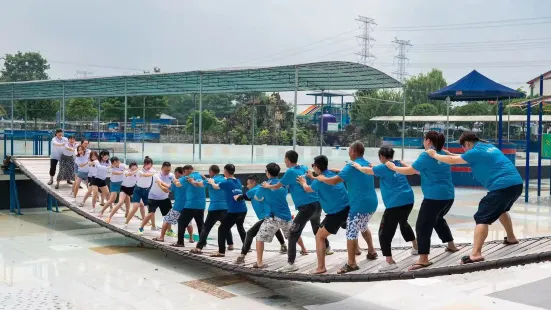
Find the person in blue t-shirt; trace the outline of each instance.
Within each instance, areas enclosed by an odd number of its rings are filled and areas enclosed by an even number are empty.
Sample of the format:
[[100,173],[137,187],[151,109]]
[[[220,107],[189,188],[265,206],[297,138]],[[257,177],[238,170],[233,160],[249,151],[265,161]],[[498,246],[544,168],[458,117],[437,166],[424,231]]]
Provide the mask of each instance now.
[[163,219],[163,223],[161,231],[160,236],[152,239],[153,241],[164,242],[165,233],[167,235],[167,231],[171,231],[171,225],[176,225],[183,209],[185,204],[186,198],[186,191],[180,182],[180,180],[184,175],[184,171],[182,167],[177,167],[174,171],[175,178],[168,188],[163,185],[165,184],[159,184],[163,189],[174,193],[174,198],[175,200],[171,210],[168,213]]
[[[415,225],[417,237],[419,260],[408,269],[411,271],[427,267],[431,265],[429,258],[432,231],[434,229],[443,243],[447,243],[446,251],[451,253],[458,251],[456,246],[450,229],[444,217],[449,212],[454,201],[454,186],[452,182],[451,167],[447,164],[432,158],[424,151],[410,167],[398,167],[391,161],[386,161],[386,166],[390,169],[404,175],[420,174],[421,178],[421,187],[424,198],[420,208],[417,220]],[[436,152],[444,154],[442,150],[445,143],[445,138],[443,134],[435,131],[428,131],[425,136],[423,143],[425,150],[435,149]]]
[[[231,234],[231,229],[235,224],[243,244],[246,236],[246,232],[243,225],[247,212],[247,207],[244,201],[237,201],[232,198],[236,195],[242,194],[242,185],[240,181],[234,177],[235,167],[233,164],[226,164],[224,167],[224,180],[217,184],[213,179],[209,179],[208,183],[211,185],[213,190],[220,190],[224,192],[228,209],[226,217],[223,220],[218,229],[218,252],[209,256],[214,257],[224,257],[226,249],[225,245],[228,234]],[[201,253],[202,248],[197,247],[191,251],[193,253]]]
[[381,164],[374,167],[363,167],[354,161],[351,165],[355,168],[364,173],[379,177],[380,181],[380,187],[382,198],[386,208],[381,219],[378,235],[382,253],[386,258],[386,262],[379,268],[379,272],[386,272],[395,270],[399,268],[392,257],[391,244],[399,224],[402,236],[406,242],[412,242],[413,248],[411,252],[413,255],[417,255],[417,243],[413,229],[408,222],[408,218],[413,208],[414,202],[414,194],[412,189],[405,176],[390,170],[385,164],[389,161],[393,161],[397,167],[408,167],[408,165],[400,161],[394,161],[394,150],[388,146],[382,146],[378,153]]
[[451,164],[469,164],[475,179],[488,189],[487,195],[480,201],[478,209],[474,216],[475,224],[473,248],[470,255],[461,257],[461,263],[465,264],[483,261],[482,248],[487,237],[489,226],[499,219],[507,234],[503,243],[507,245],[520,243],[515,235],[509,211],[513,205],[523,192],[523,181],[514,164],[497,148],[491,144],[481,142],[474,132],[464,132],[458,141],[466,152],[460,155],[449,153],[447,157],[428,150],[427,153],[436,160]]
[[[206,245],[208,236],[212,228],[217,222],[221,223],[227,214],[227,210],[226,197],[224,191],[213,189],[212,185],[209,184],[206,178],[203,182],[209,193],[210,202],[207,215],[200,234],[199,240],[196,247],[201,249]],[[209,177],[214,180],[214,184],[218,184],[225,180],[224,176],[220,174],[220,168],[216,165],[211,165],[209,169]],[[233,240],[232,235],[230,232],[227,236],[227,240],[228,250],[233,250]]]
[[[245,257],[250,250],[254,237],[256,237],[262,225],[267,218],[271,217],[271,213],[270,209],[263,200],[255,199],[255,198],[260,190],[265,190],[260,186],[259,178],[255,175],[250,175],[247,179],[247,193],[234,196],[235,201],[245,200],[250,201],[259,221],[254,224],[247,232],[245,242],[240,255],[236,260],[236,264],[245,264]],[[280,253],[284,254],[287,253],[287,248],[284,237],[280,229],[275,234],[280,244]]]
[[[261,185],[265,188],[276,190],[284,186],[288,188],[298,213],[294,218],[288,241],[289,246],[288,257],[288,265],[279,270],[283,272],[290,272],[298,270],[298,266],[294,265],[296,257],[296,244],[298,243],[301,248],[301,255],[307,255],[308,252],[302,240],[301,235],[303,230],[309,221],[315,236],[320,226],[321,216],[322,209],[316,192],[306,192],[301,185],[296,182],[298,176],[305,176],[308,169],[306,166],[297,164],[299,155],[295,150],[290,150],[285,153],[284,161],[288,169],[278,183],[272,184],[265,182]],[[325,239],[326,245],[326,255],[330,255],[334,253],[331,249],[328,239]],[[307,179],[308,184],[312,183],[312,179]]]
[[[345,182],[348,193],[348,197],[350,205],[350,210],[347,218],[346,233],[347,240],[348,262],[337,272],[340,274],[359,270],[355,256],[361,254],[358,243],[358,235],[361,233],[368,246],[367,260],[373,260],[377,258],[377,253],[373,245],[371,233],[368,227],[369,221],[377,209],[378,204],[378,200],[374,185],[374,180],[373,176],[361,172],[348,164],[340,171],[333,170],[338,175],[330,177],[322,174],[314,179],[330,185],[335,185]],[[352,162],[362,167],[368,167],[372,165],[363,157],[365,150],[364,145],[358,141],[352,144],[349,148],[349,157]]]
[[[312,273],[319,274],[327,272],[325,264],[325,258],[326,252],[325,240],[329,235],[336,234],[341,227],[345,228],[350,208],[349,203],[348,194],[344,184],[340,183],[336,185],[329,185],[315,179],[310,186],[303,176],[299,176],[296,181],[308,192],[317,192],[319,197],[321,206],[326,215],[321,224],[320,228],[316,234],[316,249],[318,265],[316,270]],[[327,157],[323,155],[315,156],[312,166],[316,175],[323,175],[328,178],[336,176],[336,174],[328,169],[328,161]],[[307,177],[312,179],[314,178],[311,171],[308,170]]]

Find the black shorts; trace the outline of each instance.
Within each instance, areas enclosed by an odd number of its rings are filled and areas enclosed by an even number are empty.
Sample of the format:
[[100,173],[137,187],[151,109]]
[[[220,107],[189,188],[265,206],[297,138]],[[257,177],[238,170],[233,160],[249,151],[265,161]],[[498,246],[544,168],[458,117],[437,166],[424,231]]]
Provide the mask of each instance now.
[[90,186],[92,185],[92,180],[93,182],[94,177],[90,177],[90,175],[87,179],[87,185]]
[[128,196],[132,196],[134,191],[134,187],[131,187],[121,186],[121,192],[125,193]]
[[99,188],[107,186],[106,181],[98,178],[93,177],[91,185],[96,186]]
[[148,212],[151,213],[155,213],[156,209],[159,207],[163,216],[166,216],[171,209],[172,207],[171,200],[168,198],[163,200],[158,200],[148,199]]
[[344,229],[346,228],[346,224],[350,208],[347,206],[342,210],[336,213],[332,214],[327,214],[321,223],[320,227],[325,228],[329,233],[333,234],[337,234],[338,230],[342,227]]
[[474,218],[476,224],[485,224],[490,225],[499,219],[502,214],[509,211],[513,205],[523,192],[523,184],[521,184],[488,192],[486,196],[480,201],[478,211],[475,213]]

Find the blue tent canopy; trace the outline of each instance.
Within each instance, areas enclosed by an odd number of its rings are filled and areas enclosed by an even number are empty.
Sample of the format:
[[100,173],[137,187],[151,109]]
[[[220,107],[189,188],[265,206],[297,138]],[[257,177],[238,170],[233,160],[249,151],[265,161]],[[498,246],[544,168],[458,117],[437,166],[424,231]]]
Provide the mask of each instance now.
[[473,71],[456,82],[450,85],[428,95],[428,99],[439,100],[444,100],[449,96],[451,101],[480,101],[513,98],[520,98],[525,97],[523,93],[507,87],[493,81],[475,70]]

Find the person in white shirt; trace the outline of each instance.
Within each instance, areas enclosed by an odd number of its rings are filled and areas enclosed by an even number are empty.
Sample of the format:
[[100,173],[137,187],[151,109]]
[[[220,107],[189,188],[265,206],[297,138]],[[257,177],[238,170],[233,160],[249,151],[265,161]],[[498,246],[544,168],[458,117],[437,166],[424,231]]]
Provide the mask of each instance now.
[[164,218],[172,208],[172,204],[169,195],[169,190],[168,190],[175,178],[174,174],[171,171],[171,166],[170,162],[163,162],[160,172],[153,175],[153,180],[148,196],[148,214],[143,218],[141,227],[139,229],[138,234],[141,235],[147,222],[155,215],[157,208],[159,208]]
[[[107,167],[107,175],[105,180],[106,184],[107,187],[110,188],[111,180],[110,181],[111,173],[111,164],[109,160],[110,153],[106,150],[102,150],[99,154],[99,161],[101,166]],[[104,204],[105,198],[106,200],[109,195],[109,193],[106,197],[103,193],[101,196],[101,200],[100,204],[103,208]],[[101,193],[101,190],[98,191]]]
[[[143,167],[136,172],[137,180],[132,197],[133,209],[129,212],[125,222],[124,228],[127,228],[129,221],[133,218],[139,207],[143,204],[145,207],[148,203],[149,193],[151,187],[153,183],[153,176],[156,172],[153,168],[153,161],[150,157],[146,156],[143,163]],[[154,219],[152,225],[152,230],[156,230]]]
[[[88,197],[92,194],[92,207],[91,212],[94,213],[98,195],[98,190],[102,189],[101,190],[101,194],[107,199],[109,195],[109,190],[106,184],[107,171],[107,167],[100,164],[99,160],[97,153],[94,151],[90,153],[89,168],[89,172],[92,176],[91,185],[81,204],[81,208],[84,205]],[[105,161],[105,155],[103,159]]]
[[72,196],[70,197],[76,198],[81,182],[87,182],[89,170],[89,157],[86,153],[85,147],[80,144],[77,148],[76,156],[74,161],[77,167],[76,176],[76,180],[73,187]]
[[63,153],[65,146],[68,141],[63,135],[63,130],[58,128],[55,132],[55,136],[52,138],[51,143],[50,167],[49,173],[50,179],[47,185],[53,185],[53,177],[55,176],[56,170],[57,165]]
[[56,179],[57,182],[54,189],[59,189],[59,185],[61,180],[67,181],[68,184],[72,184],[75,176],[74,168],[75,164],[74,156],[76,151],[77,145],[73,136],[69,136],[67,142],[66,142],[62,151],[61,157],[59,161],[59,172]]
[[[133,196],[135,186],[137,182],[137,176],[138,166],[135,161],[131,161],[126,169],[123,174],[123,180],[121,186],[119,198],[119,202],[113,209],[106,220],[109,224],[112,218],[121,207],[123,203],[126,205],[125,214],[125,218],[127,217],[130,210],[131,197]],[[145,216],[145,212],[143,204],[140,204],[140,210],[143,219]]]
[[118,157],[115,156],[110,159],[111,163],[111,175],[109,188],[110,190],[110,195],[109,199],[97,216],[101,218],[106,209],[112,206],[121,190],[121,188],[124,178],[124,173],[126,169],[125,165],[121,163]]

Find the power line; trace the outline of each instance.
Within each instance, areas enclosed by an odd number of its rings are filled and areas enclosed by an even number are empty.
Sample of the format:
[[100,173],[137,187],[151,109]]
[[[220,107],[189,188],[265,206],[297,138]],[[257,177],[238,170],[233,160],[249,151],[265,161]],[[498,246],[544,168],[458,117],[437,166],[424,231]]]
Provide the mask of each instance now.
[[361,52],[355,54],[361,57],[359,62],[365,65],[372,65],[376,57],[369,51],[372,47],[372,42],[376,40],[370,35],[376,25],[375,20],[371,18],[363,16],[359,16],[356,20],[359,26],[362,31],[361,35],[356,37],[360,40]]

